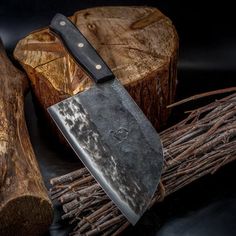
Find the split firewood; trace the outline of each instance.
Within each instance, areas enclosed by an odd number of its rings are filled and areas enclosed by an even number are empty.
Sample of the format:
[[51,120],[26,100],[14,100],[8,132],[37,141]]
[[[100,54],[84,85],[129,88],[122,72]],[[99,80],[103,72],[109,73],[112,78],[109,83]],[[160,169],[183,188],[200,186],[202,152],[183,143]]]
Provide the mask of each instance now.
[[0,41],[0,131],[0,235],[16,235],[29,236],[42,235],[48,228],[52,221],[53,215],[53,209],[43,182],[35,156],[29,137],[24,116],[24,95],[28,85],[26,75],[14,67],[6,56],[2,43]]
[[[172,102],[174,98],[177,79],[176,73],[178,48],[178,37],[175,29],[169,18],[164,15],[156,8],[144,7],[99,7],[78,11],[70,18],[79,28],[102,57],[125,87],[155,127],[158,128],[166,123],[170,111],[165,107]],[[74,61],[68,53],[63,47],[59,40],[46,29],[41,29],[30,34],[19,42],[14,52],[14,56],[20,63],[27,73],[31,81],[33,91],[44,111],[50,106],[68,97],[84,90],[90,87],[92,82],[83,70]]]
[[[235,147],[236,143],[236,92],[234,94],[195,110],[191,111],[187,118],[170,128],[162,132],[160,135],[163,145],[164,155],[165,159],[161,182],[150,205],[150,207],[164,199],[164,197],[180,189],[203,176],[210,173],[215,173],[219,168],[236,159],[236,151]],[[76,225],[71,235],[110,235],[114,236],[119,234],[130,225],[118,209],[106,195],[89,173],[85,167],[62,176],[51,179],[52,186],[51,193],[52,199],[58,200],[62,204],[64,212],[62,219],[68,219]],[[235,87],[226,91],[236,91]]]

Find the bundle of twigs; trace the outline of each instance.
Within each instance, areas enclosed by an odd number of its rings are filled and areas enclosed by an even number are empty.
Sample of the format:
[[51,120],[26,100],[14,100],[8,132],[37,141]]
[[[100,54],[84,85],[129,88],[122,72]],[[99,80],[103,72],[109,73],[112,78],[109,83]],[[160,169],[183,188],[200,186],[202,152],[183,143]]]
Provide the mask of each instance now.
[[[161,133],[161,138],[164,149],[165,163],[161,183],[149,207],[161,200],[166,196],[208,173],[213,173],[219,168],[227,163],[236,159],[236,92],[234,94],[195,110],[191,111],[188,117],[179,123]],[[53,199],[57,199],[62,203],[65,214],[61,217],[64,219],[69,218],[71,222],[76,224],[72,235],[94,235],[98,234],[107,235],[119,235],[129,224],[117,208],[107,197],[101,188],[95,181],[85,168],[83,168],[66,175],[52,179],[50,184],[52,184],[51,195]]]

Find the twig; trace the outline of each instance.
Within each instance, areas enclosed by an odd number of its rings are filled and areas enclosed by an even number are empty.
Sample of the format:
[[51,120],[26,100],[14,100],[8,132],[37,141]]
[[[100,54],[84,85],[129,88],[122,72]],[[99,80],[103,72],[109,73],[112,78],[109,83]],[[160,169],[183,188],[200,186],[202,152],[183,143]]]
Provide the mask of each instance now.
[[167,108],[172,108],[174,107],[188,102],[191,101],[206,97],[215,95],[220,94],[232,92],[236,91],[236,87],[231,87],[229,88],[221,89],[213,91],[203,93],[192,96],[177,102],[169,105],[168,104]]

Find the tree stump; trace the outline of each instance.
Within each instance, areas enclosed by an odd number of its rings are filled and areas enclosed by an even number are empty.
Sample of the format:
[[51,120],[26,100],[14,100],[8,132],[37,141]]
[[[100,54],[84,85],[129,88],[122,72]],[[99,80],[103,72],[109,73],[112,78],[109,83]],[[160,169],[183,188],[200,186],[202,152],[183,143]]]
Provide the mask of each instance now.
[[42,235],[48,228],[52,222],[53,214],[52,204],[48,197],[39,169],[29,137],[24,117],[24,94],[28,83],[25,75],[14,67],[8,59],[5,53],[0,40],[0,130],[0,235],[23,235]]
[[[70,18],[79,28],[102,57],[128,91],[152,123],[157,129],[166,123],[170,111],[165,107],[172,102],[174,98],[177,78],[176,74],[178,47],[178,37],[175,29],[170,19],[164,15],[156,8],[142,7],[99,7],[78,11]],[[30,79],[34,93],[39,102],[44,109],[70,96],[89,88],[93,82],[87,75],[73,60],[64,48],[58,39],[45,28],[32,33],[20,41],[15,48],[14,55],[26,71]]]

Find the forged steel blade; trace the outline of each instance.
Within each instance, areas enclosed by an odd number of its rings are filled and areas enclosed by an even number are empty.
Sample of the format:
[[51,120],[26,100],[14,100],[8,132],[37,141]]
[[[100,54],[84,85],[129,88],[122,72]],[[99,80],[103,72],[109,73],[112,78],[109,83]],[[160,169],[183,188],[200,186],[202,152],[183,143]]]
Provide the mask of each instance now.
[[[160,179],[163,162],[163,155],[161,142],[158,135],[153,127],[122,85],[114,76],[110,70],[98,55],[93,53],[96,52],[84,37],[67,18],[57,13],[50,26],[54,33],[59,34],[65,45],[76,60],[87,70],[93,65],[99,65],[107,70],[96,72],[96,68],[89,71],[92,78],[97,82],[89,89],[54,105],[48,108],[49,113],[75,152],[110,198],[133,225],[137,222],[147,208],[157,188]],[[80,43],[86,46],[85,52],[80,53],[71,46],[71,41],[74,42],[74,47]],[[66,36],[70,30],[70,37],[66,38]],[[80,38],[76,37],[79,33]],[[68,27],[66,31],[63,28]]]

